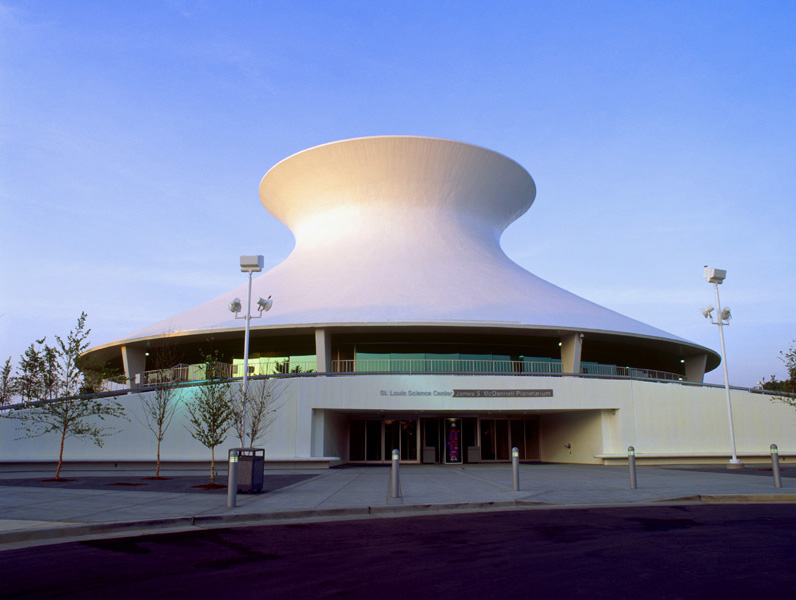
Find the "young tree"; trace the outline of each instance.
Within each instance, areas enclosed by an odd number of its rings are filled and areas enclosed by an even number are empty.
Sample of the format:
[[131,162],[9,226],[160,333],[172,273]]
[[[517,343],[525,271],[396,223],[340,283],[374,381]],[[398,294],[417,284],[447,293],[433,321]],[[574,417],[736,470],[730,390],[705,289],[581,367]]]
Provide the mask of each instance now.
[[[56,433],[60,439],[58,460],[55,479],[59,480],[62,466],[65,441],[70,437],[90,439],[97,447],[102,447],[104,438],[116,432],[116,430],[103,422],[108,419],[124,417],[123,407],[114,400],[102,400],[91,398],[72,397],[49,401],[41,401],[28,408],[17,410],[7,416],[18,419],[21,423],[18,429],[24,431],[26,438],[39,437],[49,433]],[[96,418],[103,423],[92,423]]]
[[57,344],[56,349],[58,356],[56,368],[56,375],[58,379],[59,392],[67,397],[79,394],[82,390],[85,379],[81,356],[90,346],[89,337],[91,330],[86,328],[87,314],[83,311],[78,319],[76,328],[68,334],[65,341],[59,336],[55,336]]
[[271,378],[265,378],[254,381],[250,381],[247,395],[243,394],[242,389],[233,396],[233,426],[240,441],[241,447],[245,447],[245,437],[249,438],[249,447],[253,447],[264,439],[269,428],[275,419],[276,413],[281,405],[281,381]]
[[59,367],[58,361],[59,355],[57,349],[45,344],[41,354],[41,373],[42,399],[52,400],[58,397],[60,392],[59,388],[60,384],[58,371]]
[[772,398],[772,401],[779,401],[796,408],[796,340],[794,340],[786,351],[780,351],[780,359],[785,365],[788,375],[788,379],[780,381],[773,374],[768,380],[762,379],[763,389],[779,392],[783,392],[788,395],[779,395]]
[[43,395],[44,386],[42,374],[44,370],[44,361],[42,356],[43,350],[35,345],[41,346],[44,342],[44,338],[31,344],[20,358],[17,377],[15,378],[14,387],[22,399],[23,403],[42,399]]
[[[83,375],[78,365],[80,356],[89,346],[88,337],[91,331],[86,328],[86,314],[82,313],[78,320],[76,328],[69,333],[65,340],[56,336],[57,345],[54,349],[53,376],[57,380],[51,385],[63,397],[55,400],[45,400],[38,396],[38,401],[25,409],[14,411],[6,416],[21,421],[18,429],[24,431],[24,438],[38,437],[51,433],[57,434],[60,439],[59,455],[55,479],[60,479],[65,441],[71,437],[89,439],[99,447],[103,446],[103,438],[117,431],[104,422],[109,419],[124,417],[123,407],[115,400],[103,400],[78,395],[83,382]],[[39,385],[39,394],[43,392],[45,386]]]
[[156,388],[152,393],[143,396],[142,402],[145,425],[152,432],[156,439],[156,469],[155,478],[160,480],[161,446],[176,411],[177,405],[177,388],[167,372],[158,372],[157,377]]
[[188,431],[192,437],[211,450],[211,485],[215,484],[215,448],[225,441],[227,432],[233,423],[233,412],[231,394],[231,384],[226,380],[221,378],[222,366],[217,355],[208,355],[205,365],[206,381],[196,387],[194,397],[187,405],[189,420]]
[[176,411],[178,398],[177,373],[175,369],[181,358],[176,345],[167,340],[164,345],[154,351],[153,358],[155,391],[143,396],[142,405],[145,424],[155,437],[157,442],[155,479],[160,479],[161,446]]
[[11,357],[9,357],[0,371],[0,406],[10,404],[14,393],[13,386],[13,369],[11,363]]

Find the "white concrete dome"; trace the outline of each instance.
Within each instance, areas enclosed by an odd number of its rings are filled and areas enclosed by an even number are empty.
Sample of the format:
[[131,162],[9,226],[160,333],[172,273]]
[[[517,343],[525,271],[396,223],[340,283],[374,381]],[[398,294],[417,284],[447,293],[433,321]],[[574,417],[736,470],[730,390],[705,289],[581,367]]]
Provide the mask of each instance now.
[[[311,148],[284,159],[267,172],[260,185],[260,199],[267,210],[292,230],[297,244],[285,262],[254,279],[252,297],[274,297],[273,309],[262,319],[251,323],[254,334],[305,328],[399,326],[480,329],[484,328],[555,334],[574,332],[654,346],[670,355],[706,355],[709,369],[719,364],[716,353],[576,296],[531,274],[506,257],[498,242],[504,229],[532,206],[536,192],[534,181],[523,167],[501,154],[465,143],[425,137],[385,136],[340,141]],[[97,350],[158,338],[166,331],[178,336],[240,331],[244,321],[234,319],[226,306],[234,296],[245,298],[245,285],[183,313],[154,324]]]

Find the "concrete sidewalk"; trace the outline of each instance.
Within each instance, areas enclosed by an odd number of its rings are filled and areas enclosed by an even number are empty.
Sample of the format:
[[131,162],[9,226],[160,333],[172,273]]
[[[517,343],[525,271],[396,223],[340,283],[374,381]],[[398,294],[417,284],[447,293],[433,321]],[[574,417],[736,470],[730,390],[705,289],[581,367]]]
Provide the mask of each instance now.
[[[638,468],[638,489],[629,489],[628,467],[617,466],[557,465],[520,465],[520,491],[513,491],[511,465],[403,465],[400,470],[402,498],[389,497],[389,467],[356,467],[311,471],[268,471],[265,476],[291,474],[315,476],[261,495],[238,494],[236,508],[226,508],[226,493],[168,493],[126,489],[85,489],[3,485],[3,481],[25,478],[38,481],[51,475],[43,473],[3,473],[0,477],[0,549],[107,536],[123,536],[206,527],[420,514],[436,511],[469,511],[489,509],[552,508],[674,502],[796,502],[796,481],[792,467],[783,470],[783,488],[775,489],[772,474],[753,464],[740,471],[714,468],[644,466]],[[63,472],[64,478],[89,480],[93,477],[146,477],[152,472]],[[196,476],[197,472],[168,472],[167,477]],[[219,482],[226,483],[225,474],[220,474]]]

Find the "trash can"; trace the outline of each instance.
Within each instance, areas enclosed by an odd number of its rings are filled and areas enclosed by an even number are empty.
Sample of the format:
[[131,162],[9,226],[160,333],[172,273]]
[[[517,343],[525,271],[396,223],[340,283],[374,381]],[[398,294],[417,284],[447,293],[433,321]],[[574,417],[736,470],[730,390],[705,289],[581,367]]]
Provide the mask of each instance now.
[[239,448],[237,487],[239,492],[248,493],[259,493],[262,491],[264,479],[264,449],[260,448]]

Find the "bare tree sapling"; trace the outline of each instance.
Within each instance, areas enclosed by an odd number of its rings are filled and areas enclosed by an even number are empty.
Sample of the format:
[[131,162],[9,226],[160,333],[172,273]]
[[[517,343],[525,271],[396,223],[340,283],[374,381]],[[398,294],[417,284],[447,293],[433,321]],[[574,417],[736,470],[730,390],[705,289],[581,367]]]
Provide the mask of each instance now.
[[223,377],[223,365],[216,355],[209,355],[206,360],[205,367],[206,382],[194,388],[194,396],[186,405],[189,422],[187,428],[191,436],[211,451],[210,484],[215,486],[215,448],[225,441],[227,433],[233,423],[234,415],[232,406],[231,385],[227,379]]
[[178,372],[176,368],[180,360],[180,354],[175,344],[168,340],[153,352],[154,380],[155,390],[142,396],[142,410],[144,418],[144,423],[156,438],[156,468],[155,479],[160,479],[161,455],[161,448],[163,440],[176,412],[179,396],[179,390],[177,386]]
[[277,412],[282,403],[281,399],[284,382],[279,379],[267,377],[249,382],[248,393],[244,396],[242,389],[233,396],[233,426],[242,447],[246,447],[246,438],[248,437],[250,447],[254,447],[264,441],[267,432],[274,420]]

